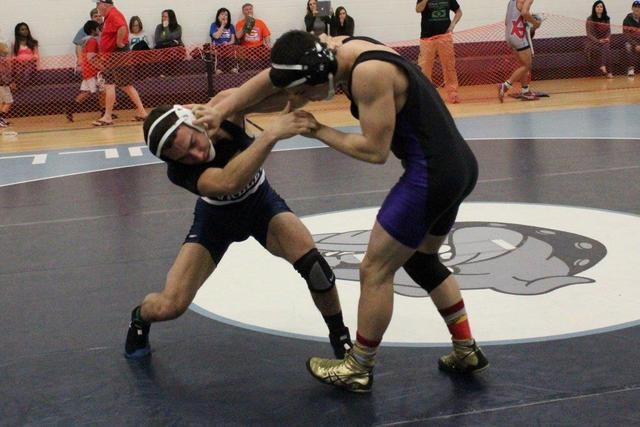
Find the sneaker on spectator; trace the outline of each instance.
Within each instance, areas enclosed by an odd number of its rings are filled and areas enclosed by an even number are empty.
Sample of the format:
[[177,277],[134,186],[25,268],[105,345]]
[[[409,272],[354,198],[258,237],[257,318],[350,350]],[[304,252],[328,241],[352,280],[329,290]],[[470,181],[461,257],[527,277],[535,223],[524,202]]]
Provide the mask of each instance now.
[[[113,120],[118,119],[118,115],[114,113],[112,113],[111,116]],[[104,112],[103,112],[97,120],[101,119],[104,116]]]
[[2,118],[0,118],[0,128],[8,127],[8,123]]
[[632,77],[635,76],[635,69],[632,65],[631,67],[629,67],[627,71],[627,75],[628,77]]
[[508,89],[504,83],[501,83],[498,88],[498,95],[500,102],[502,102],[504,101],[504,97]]
[[526,91],[528,92],[522,92],[521,95],[521,99],[529,101],[538,100],[539,98],[535,93],[531,91]]

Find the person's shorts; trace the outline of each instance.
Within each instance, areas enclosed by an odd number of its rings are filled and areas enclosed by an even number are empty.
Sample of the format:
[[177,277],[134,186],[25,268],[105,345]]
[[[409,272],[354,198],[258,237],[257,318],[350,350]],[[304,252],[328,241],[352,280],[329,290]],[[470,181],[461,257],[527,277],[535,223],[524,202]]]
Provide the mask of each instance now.
[[105,68],[102,72],[105,84],[112,84],[121,87],[128,86],[133,83],[133,76],[130,62],[129,52],[112,52],[108,58]]
[[528,49],[531,47],[531,42],[529,34],[529,29],[527,28],[525,32],[525,37],[519,37],[514,34],[507,34],[506,40],[510,47],[517,51],[520,51]]
[[132,74],[130,67],[126,65],[123,65],[112,68],[106,68],[102,73],[106,84],[111,84],[115,85],[119,87],[129,86],[133,83],[133,79]]
[[474,187],[478,176],[477,161],[465,142],[458,150],[458,155],[453,158],[442,161],[430,168],[425,161],[410,161],[405,164],[405,171],[386,197],[376,217],[379,224],[395,239],[406,246],[416,249],[428,234],[439,236],[446,235],[454,224],[460,204]]
[[249,197],[239,202],[225,205],[212,205],[199,197],[195,207],[193,223],[183,243],[198,243],[208,249],[214,262],[218,264],[231,243],[243,241],[252,235],[265,249],[269,223],[273,217],[280,213],[291,211],[285,202],[269,184],[267,180]]
[[97,79],[95,76],[90,78],[82,80],[80,88],[80,91],[94,93],[96,93],[98,88],[97,87]]
[[4,85],[0,86],[0,103],[5,104],[11,104],[14,102],[10,88],[8,85]]

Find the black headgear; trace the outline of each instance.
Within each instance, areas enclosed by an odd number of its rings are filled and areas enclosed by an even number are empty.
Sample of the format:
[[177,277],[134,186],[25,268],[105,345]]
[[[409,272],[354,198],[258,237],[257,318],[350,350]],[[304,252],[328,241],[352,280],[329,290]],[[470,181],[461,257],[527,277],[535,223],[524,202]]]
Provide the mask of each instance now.
[[[297,64],[271,64],[270,78],[273,84],[277,87],[292,87],[307,83],[311,85],[317,85],[329,81],[329,76],[335,74],[337,68],[337,64],[333,52],[316,41],[314,46],[303,53]],[[275,70],[298,71],[295,73],[281,73]]]

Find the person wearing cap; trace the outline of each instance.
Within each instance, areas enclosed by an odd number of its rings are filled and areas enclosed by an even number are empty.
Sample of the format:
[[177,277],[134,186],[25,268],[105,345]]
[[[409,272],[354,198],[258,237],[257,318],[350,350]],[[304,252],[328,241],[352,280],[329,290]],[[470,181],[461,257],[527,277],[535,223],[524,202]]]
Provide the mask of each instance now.
[[627,64],[627,75],[632,78],[635,74],[636,65],[640,64],[640,0],[635,0],[632,4],[632,11],[626,15],[623,21],[623,33],[626,39],[625,45]]
[[102,74],[105,80],[105,110],[103,116],[92,123],[95,127],[113,125],[113,109],[116,98],[116,86],[120,87],[129,97],[136,109],[134,118],[140,121],[144,120],[147,114],[138,92],[132,83],[133,79],[131,71],[124,63],[124,53],[128,51],[129,34],[127,21],[124,16],[113,4],[113,0],[97,0],[96,3],[99,13],[104,19],[103,27],[99,41],[101,54],[105,63],[105,67]]
[[[272,254],[289,262],[306,281],[314,303],[322,315],[329,330],[329,338],[336,357],[342,357],[351,344],[348,330],[344,324],[334,274],[326,261],[320,254],[309,231],[270,185],[262,166],[277,141],[308,131],[307,121],[292,114],[289,106],[254,141],[243,130],[244,114],[236,114],[225,121],[211,139],[202,127],[194,125],[192,112],[185,107],[164,105],[152,110],[143,125],[144,138],[151,152],[167,163],[167,175],[172,182],[199,196],[195,208],[193,224],[167,276],[164,290],[146,296],[140,305],[133,309],[125,346],[125,357],[135,359],[147,357],[151,352],[148,337],[151,323],[176,318],[185,312],[200,287],[216,268],[231,243],[253,237]],[[212,99],[213,104],[233,95],[233,90],[226,90]],[[266,103],[252,108],[246,112],[272,111]]]
[[306,363],[308,369],[317,380],[354,392],[364,393],[371,391],[376,353],[391,319],[393,308],[393,281],[395,273],[401,268],[429,294],[451,335],[454,350],[438,359],[439,368],[449,373],[468,374],[481,372],[489,366],[489,362],[473,337],[464,302],[456,279],[438,257],[439,249],[455,221],[460,203],[473,190],[478,174],[478,166],[474,155],[458,130],[443,100],[416,64],[398,54],[395,50],[367,37],[325,37],[323,43],[314,35],[304,31],[294,30],[283,34],[272,47],[270,69],[264,70],[239,87],[233,95],[214,105],[195,105],[196,124],[206,122],[213,133],[223,119],[254,104],[284,93],[310,101],[332,98],[338,84],[351,101],[351,115],[359,119],[361,132],[346,133],[318,122],[313,115],[302,110],[294,111],[295,116],[308,120],[306,136],[318,139],[330,147],[358,160],[376,164],[384,164],[392,153],[401,160],[405,171],[386,197],[377,215],[360,269],[361,292],[358,307],[357,340],[343,360],[312,358]]

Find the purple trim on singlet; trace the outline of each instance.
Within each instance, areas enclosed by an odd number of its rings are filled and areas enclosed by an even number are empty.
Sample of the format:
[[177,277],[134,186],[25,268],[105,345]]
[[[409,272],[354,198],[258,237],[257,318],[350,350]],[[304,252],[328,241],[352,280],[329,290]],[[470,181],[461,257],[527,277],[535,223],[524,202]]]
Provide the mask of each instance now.
[[402,145],[401,149],[405,155],[403,163],[406,170],[386,197],[377,215],[377,221],[392,237],[408,247],[417,248],[427,233],[430,225],[427,221],[428,193],[429,186],[427,170],[427,161],[424,151],[416,136],[412,136],[396,142]]

